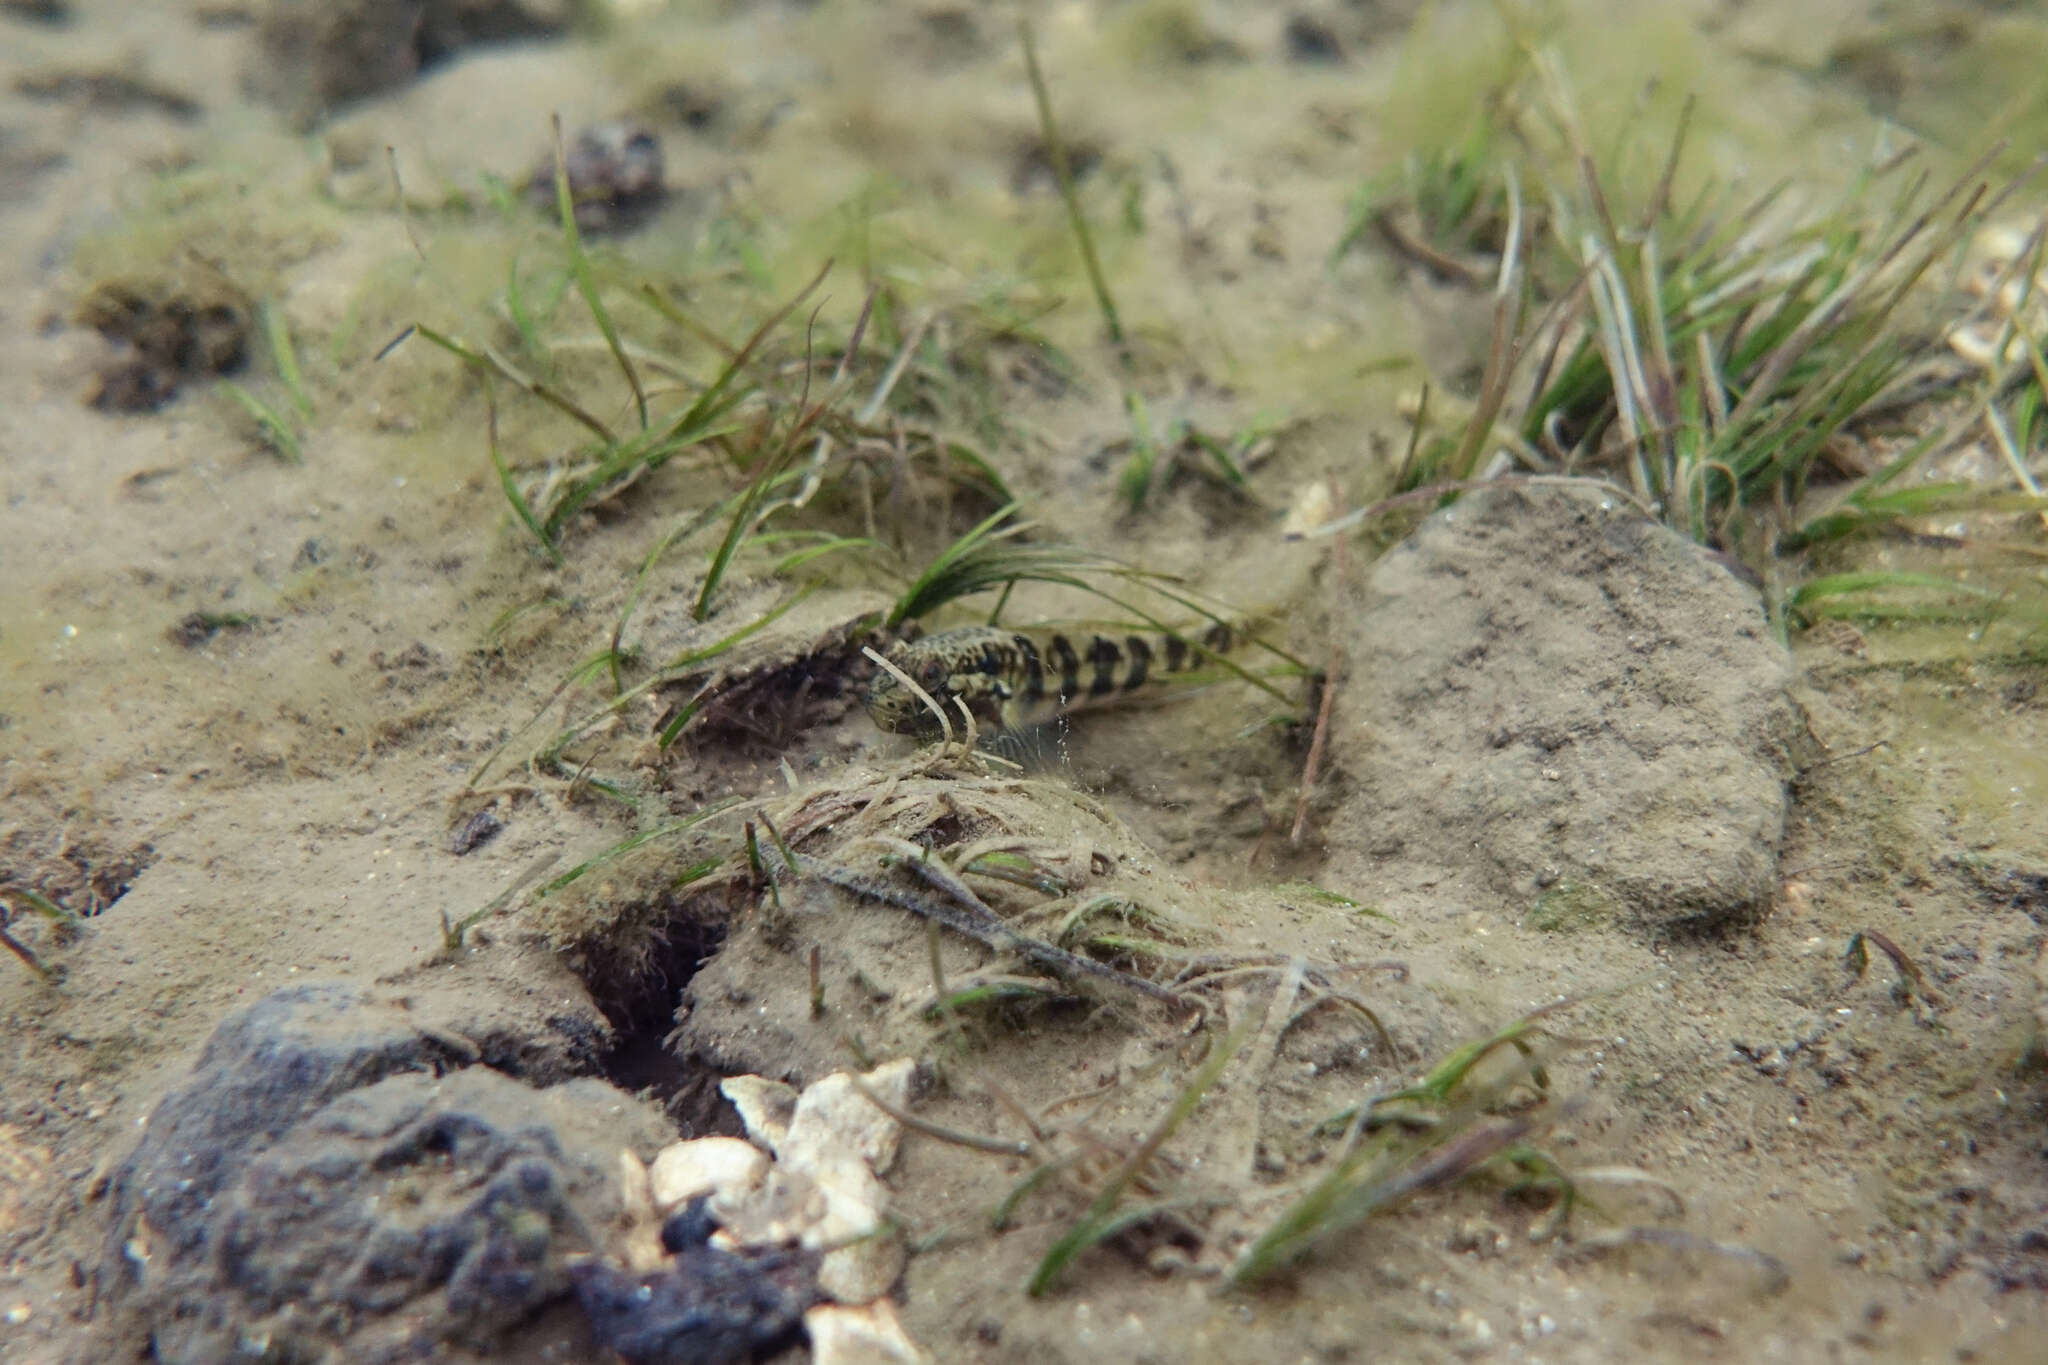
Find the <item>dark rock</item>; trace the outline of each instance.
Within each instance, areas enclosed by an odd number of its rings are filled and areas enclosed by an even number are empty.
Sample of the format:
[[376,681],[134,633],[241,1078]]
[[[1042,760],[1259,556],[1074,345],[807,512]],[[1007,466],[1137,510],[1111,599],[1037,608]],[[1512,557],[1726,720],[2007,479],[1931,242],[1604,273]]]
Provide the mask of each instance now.
[[715,1216],[711,1213],[709,1196],[699,1196],[690,1200],[666,1219],[661,1229],[661,1241],[664,1248],[672,1254],[679,1254],[690,1248],[707,1243],[718,1225]]
[[223,284],[198,278],[180,280],[103,282],[88,294],[78,313],[79,322],[99,332],[114,348],[90,401],[103,410],[126,412],[153,411],[169,400],[186,380],[234,372],[245,363],[251,324],[247,301]]
[[471,1058],[459,1039],[437,1039],[349,986],[307,985],[278,992],[226,1021],[209,1042],[192,1077],[159,1103],[140,1145],[109,1181],[114,1223],[101,1276],[110,1298],[166,1365],[252,1359],[318,1362],[464,1358],[464,1352],[489,1353],[502,1336],[569,1290],[568,1257],[597,1249],[596,1236],[618,1217],[617,1162],[620,1147],[652,1148],[668,1135],[654,1111],[597,1080],[580,1078],[541,1091],[483,1067],[446,1068]]
[[503,829],[503,821],[490,810],[481,810],[472,814],[457,827],[450,836],[449,849],[454,856],[464,856],[496,837]]
[[260,19],[258,56],[249,69],[248,82],[255,94],[285,109],[298,123],[308,126],[348,101],[405,84],[424,68],[473,44],[560,33],[577,8],[570,0],[270,0]]
[[[622,231],[638,223],[662,203],[666,196],[662,147],[656,133],[634,122],[614,121],[580,131],[563,152],[563,163],[577,227],[584,232]],[[537,206],[554,215],[558,204],[555,161],[552,152],[536,164],[529,183],[529,195]]]
[[309,126],[338,104],[408,82],[420,70],[423,0],[343,0],[342,4],[315,0],[271,0],[259,23],[259,55],[248,73],[252,91],[285,108],[299,123]]
[[69,25],[74,19],[74,13],[66,0],[0,0],[0,15],[21,20],[57,26]]
[[117,1259],[138,1215],[179,1254],[205,1242],[207,1211],[240,1160],[269,1146],[308,1113],[339,1094],[405,1070],[429,1070],[447,1057],[441,1048],[392,1015],[367,1009],[368,1002],[355,988],[310,983],[277,992],[224,1021],[209,1040],[189,1082],[168,1094],[151,1115],[140,1146],[116,1171],[109,1189],[116,1212],[116,1239],[110,1250]]
[[666,1269],[643,1275],[631,1275],[601,1261],[582,1262],[570,1268],[577,1295],[599,1344],[618,1353],[631,1365],[735,1365],[789,1340],[800,1325],[803,1312],[817,1301],[814,1258],[797,1252],[774,1250],[734,1253],[707,1244],[685,1247]]
[[1542,887],[1554,911],[1543,927],[1568,931],[1616,918],[1654,929],[1701,928],[1757,916],[1770,899],[1786,808],[1789,656],[1772,636],[1756,592],[1699,548],[1596,487],[1513,485],[1471,495],[1425,522],[1350,590],[1344,638],[1356,641],[1336,707],[1332,746],[1353,785],[1334,822],[1374,833],[1375,865],[1356,875],[1423,886],[1460,873],[1516,916],[1529,911]]
[[194,611],[180,618],[167,632],[167,636],[173,643],[188,649],[200,649],[223,631],[245,632],[253,630],[259,622],[256,617],[244,613]]
[[1295,63],[1334,64],[1345,60],[1345,53],[1336,33],[1327,23],[1309,14],[1299,13],[1287,17],[1283,30],[1283,42],[1287,58]]

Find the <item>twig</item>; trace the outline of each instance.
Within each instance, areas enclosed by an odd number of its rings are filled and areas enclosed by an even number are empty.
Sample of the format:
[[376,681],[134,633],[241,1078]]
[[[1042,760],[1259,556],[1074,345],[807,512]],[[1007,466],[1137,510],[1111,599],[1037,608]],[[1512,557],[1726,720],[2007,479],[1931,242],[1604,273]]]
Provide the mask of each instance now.
[[12,936],[4,927],[0,927],[0,944],[15,955],[41,980],[47,983],[54,982],[57,978],[57,970],[42,963],[30,949]]
[[1390,209],[1383,208],[1372,215],[1372,225],[1391,250],[1458,284],[1472,288],[1482,288],[1488,283],[1489,275],[1485,270],[1449,255],[1407,230],[1396,218]]
[[[813,859],[803,875],[817,877],[854,894],[905,909],[975,941],[992,950],[1014,952],[1058,977],[1082,976],[1105,980],[1180,1009],[1190,1003],[1170,990],[1152,982],[1022,934],[1011,928],[948,872],[940,875],[960,886],[978,911],[936,903],[871,875]],[[939,870],[920,856],[900,860],[914,870]],[[905,841],[876,840],[886,844]]]
[[921,1118],[902,1109],[880,1096],[859,1077],[854,1075],[851,1079],[853,1088],[869,1102],[903,1127],[940,1141],[974,1150],[1009,1156],[1027,1157],[1033,1154],[1033,1145],[1029,1140],[990,1138],[944,1126]]

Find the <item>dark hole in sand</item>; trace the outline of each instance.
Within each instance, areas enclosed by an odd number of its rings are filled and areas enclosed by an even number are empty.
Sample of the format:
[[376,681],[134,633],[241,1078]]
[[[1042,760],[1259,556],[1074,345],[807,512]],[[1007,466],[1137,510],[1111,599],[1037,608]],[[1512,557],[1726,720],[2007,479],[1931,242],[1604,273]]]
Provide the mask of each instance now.
[[593,988],[616,1038],[599,1062],[600,1075],[621,1089],[644,1095],[663,1107],[689,1137],[739,1131],[716,1086],[721,1077],[671,1050],[667,1042],[677,1023],[676,1012],[685,988],[701,966],[716,954],[725,937],[725,925],[680,917],[655,949],[652,961],[634,983],[607,992]]

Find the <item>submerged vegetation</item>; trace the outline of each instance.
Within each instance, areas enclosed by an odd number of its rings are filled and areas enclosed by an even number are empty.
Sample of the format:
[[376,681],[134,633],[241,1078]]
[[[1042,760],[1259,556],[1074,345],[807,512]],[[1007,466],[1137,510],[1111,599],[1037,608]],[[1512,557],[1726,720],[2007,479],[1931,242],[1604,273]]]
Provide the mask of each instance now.
[[[1476,89],[1383,88],[1364,58],[1265,56],[1292,101],[1218,170],[1132,122],[1075,56],[1078,6],[1002,15],[923,4],[981,44],[941,78],[1010,87],[963,119],[822,91],[752,110],[734,86],[624,85],[690,168],[630,231],[579,215],[560,126],[530,185],[477,174],[457,194],[410,143],[366,171],[360,127],[320,172],[352,251],[400,256],[351,296],[205,240],[246,304],[247,368],[211,385],[212,454],[174,470],[124,463],[123,502],[227,475],[260,489],[277,519],[254,574],[210,551],[151,581],[167,682],[65,662],[73,704],[207,678],[192,738],[83,768],[149,783],[151,818],[215,819],[207,790],[345,789],[302,827],[230,805],[208,838],[291,842],[250,865],[334,872],[374,842],[374,875],[296,908],[261,909],[262,884],[201,897],[312,964],[342,961],[441,1020],[491,990],[471,1052],[539,1076],[594,1072],[710,1132],[718,1076],[918,1063],[891,1115],[919,1135],[885,1239],[920,1250],[905,1313],[1008,1291],[965,1330],[1050,1359],[1079,1308],[1114,1302],[1163,1355],[1256,1310],[1299,1356],[1430,1312],[1444,1353],[1484,1354],[1463,1319],[1541,1345],[1524,1285],[1564,1282],[1568,1250],[1661,1249],[1760,1271],[1746,1294],[1921,1256],[1947,1269],[2004,1254],[1983,1244],[2040,1074],[2032,978],[2043,876],[1971,829],[1930,840],[1895,786],[1977,763],[1849,688],[1967,689],[2033,734],[2048,602],[2039,471],[2048,437],[2048,232],[2021,220],[2041,189],[2009,158],[1879,146],[1845,184],[1762,186],[1730,174],[1708,95],[1645,89],[1625,122],[1539,28],[1473,47]],[[78,919],[57,895],[0,886],[0,941],[33,993],[21,1019],[116,1081],[138,1025],[61,1015],[103,983],[142,988],[170,1026],[156,960],[72,955],[77,936],[194,957],[217,937]],[[1184,0],[1104,6],[1162,128],[1255,67]],[[1752,1250],[1773,1232],[1737,1188],[1781,1160],[1788,1186],[1824,1162],[1870,1267]],[[1646,917],[1692,892],[1655,862],[1659,842],[1737,864],[1741,916]],[[1599,1352],[1592,1310],[1696,1292],[1636,1275],[1589,1291],[1558,1346]],[[892,674],[936,716],[934,744],[876,730]],[[1946,1243],[1889,1211],[1904,1168],[1924,1160]],[[1753,580],[1782,637],[1813,629],[1810,706],[1737,576]],[[1736,634],[1758,666],[1724,683],[1681,661]],[[1431,554],[1537,524],[1480,573]],[[830,5],[724,8],[762,23],[852,25]],[[171,915],[212,866],[181,855],[177,882],[129,909]],[[110,1102],[38,1083],[26,1115],[73,1114]],[[2036,767],[1970,799],[2026,817]],[[287,645],[314,665],[271,693],[246,685]],[[1527,724],[1522,698],[1595,699],[1563,724]],[[1891,643],[1941,651],[1952,672],[1907,675]],[[1604,622],[1573,646],[1572,593]],[[1512,869],[1479,832],[1534,845]],[[1401,559],[1373,557],[1442,508]],[[1653,970],[1652,1001],[1605,985]],[[1754,757],[1754,782],[1709,781]]]
[[[1493,325],[1472,398],[1421,402],[1399,467],[1343,471],[1336,482],[1365,506],[1318,529],[1323,537],[1499,477],[1606,477],[1692,539],[1737,554],[1773,586],[1771,609],[1784,625],[1833,616],[2035,621],[2030,597],[1922,569],[1826,569],[1831,546],[1961,514],[2043,510],[2023,455],[2043,434],[2044,366],[2025,299],[2040,253],[2039,233],[1994,272],[1990,293],[2020,281],[2022,301],[1999,318],[1998,362],[1980,380],[1950,348],[1962,251],[2011,194],[1980,178],[1987,161],[1945,180],[1896,154],[1822,210],[1797,208],[1783,185],[1756,195],[1684,173],[1689,105],[1669,132],[1656,176],[1631,204],[1583,129],[1561,60],[1541,51],[1506,72],[1453,142],[1418,149],[1356,194],[1329,258],[1334,264],[1368,235],[1442,281],[1492,293]],[[417,334],[461,361],[482,386],[486,453],[515,521],[557,567],[579,526],[690,492],[643,551],[603,647],[582,659],[557,696],[602,679],[609,695],[533,750],[533,767],[630,801],[630,782],[598,775],[571,747],[645,698],[663,698],[656,738],[664,751],[771,677],[827,699],[862,647],[985,593],[999,619],[1019,584],[1052,585],[1108,597],[1134,624],[1167,625],[1160,613],[1107,586],[1136,587],[1172,612],[1221,617],[1162,574],[1031,526],[1009,473],[1021,435],[1004,415],[1002,368],[1021,355],[1038,372],[1116,392],[1129,429],[1115,494],[1134,518],[1178,465],[1200,470],[1257,515],[1246,455],[1273,447],[1266,425],[1229,437],[1152,416],[1157,385],[1116,302],[1028,24],[1019,28],[1045,158],[1103,326],[1105,370],[1057,350],[999,293],[935,300],[875,260],[869,199],[847,209],[864,290],[857,307],[828,293],[829,259],[732,339],[702,307],[757,299],[777,273],[762,260],[703,282],[584,241],[557,148],[558,248],[551,265],[513,264],[498,302],[497,338],[473,338],[421,321]],[[2000,434],[2017,489],[1927,476],[1973,429]],[[311,411],[282,325],[267,326],[292,413],[240,391],[280,452],[296,455],[295,418]],[[507,450],[501,419],[507,393],[547,410],[577,436],[541,461]],[[811,641],[780,640],[777,625],[820,589],[832,594],[829,622],[799,616]],[[571,300],[597,330],[587,346],[561,334]],[[1934,409],[1920,398],[1944,389],[1967,394]],[[609,381],[579,354],[594,348],[610,363]]]
[[[1824,550],[1851,537],[1910,534],[1930,517],[2048,512],[2028,465],[2048,384],[2031,297],[2040,277],[2041,228],[2013,235],[2001,260],[1980,251],[2031,178],[1993,179],[1997,146],[1955,176],[1934,170],[1910,147],[1879,160],[1835,201],[1814,209],[1783,181],[1761,192],[1681,176],[1693,104],[1680,111],[1656,179],[1635,203],[1617,190],[1611,158],[1594,154],[1561,60],[1540,52],[1456,144],[1418,151],[1355,194],[1337,256],[1370,233],[1422,269],[1495,296],[1491,345],[1462,425],[1425,433],[1423,406],[1392,496],[1330,529],[1496,477],[1594,476],[1613,480],[1663,520],[1702,544],[1737,554],[1780,589],[1771,604],[1782,622],[1831,614],[1969,620],[2005,615],[2032,631],[2048,619],[2037,591],[2002,592],[1923,572],[1811,573]],[[1938,473],[1964,443],[1994,439],[2010,481],[1957,479]]]
[[[1177,576],[1033,519],[1047,488],[1045,444],[1006,401],[1027,388],[1113,409],[1121,430],[1057,461],[1060,479],[1086,462],[1101,525],[1172,516],[1176,474],[1194,474],[1209,524],[1263,520],[1283,498],[1265,468],[1303,472],[1289,419],[1199,417],[1180,399],[1203,370],[1160,345],[1095,232],[1114,217],[1102,182],[1084,183],[1055,109],[1058,80],[1019,25],[1037,139],[1101,331],[1100,347],[1060,349],[1040,325],[1057,301],[1007,280],[940,289],[877,256],[870,194],[842,206],[829,251],[806,238],[775,259],[726,223],[715,263],[665,261],[583,237],[557,143],[554,235],[539,256],[509,263],[489,322],[467,329],[423,317],[411,333],[457,361],[482,396],[481,450],[542,586],[501,616],[496,636],[575,623],[599,603],[603,627],[524,728],[506,736],[470,774],[467,803],[531,784],[615,803],[633,828],[551,878],[534,865],[476,912],[440,923],[445,951],[514,906],[603,989],[623,997],[656,989],[679,926],[753,923],[779,942],[811,901],[910,913],[930,927],[930,989],[891,1041],[952,1057],[1089,1000],[1120,1024],[1167,1015],[1179,1074],[1140,1133],[1065,1119],[1004,1100],[1025,1131],[1015,1139],[921,1130],[1030,1164],[994,1221],[1054,1189],[1079,1209],[1030,1275],[1030,1293],[1049,1293],[1092,1247],[1177,1247],[1231,1286],[1258,1285],[1369,1218],[1484,1171],[1569,1212],[1583,1184],[1536,1145],[1551,1103],[1546,1008],[1450,1053],[1410,1086],[1369,1088],[1319,1135],[1317,1174],[1255,1195],[1249,1170],[1200,1184],[1182,1179],[1168,1151],[1231,1069],[1265,1075],[1290,1031],[1326,1004],[1358,1022],[1380,1079],[1402,1063],[1398,1025],[1344,980],[1361,965],[1227,955],[1147,882],[1118,882],[1044,832],[1060,802],[945,725],[946,745],[878,766],[796,770],[799,736],[836,716],[890,641],[948,615],[998,623],[1018,595],[1108,601],[1132,630],[1269,612],[1275,604],[1217,603]],[[1965,250],[2013,194],[1981,161],[1954,175],[1892,155],[1819,210],[1687,172],[1689,109],[1667,128],[1648,184],[1593,150],[1559,59],[1539,53],[1509,64],[1477,117],[1364,186],[1319,258],[1334,272],[1366,241],[1490,307],[1491,330],[1469,373],[1432,376],[1398,462],[1355,457],[1326,480],[1356,510],[1312,530],[1364,549],[1357,527],[1428,508],[1494,478],[1599,479],[1699,543],[1730,554],[1763,579],[1782,626],[1836,616],[1983,621],[2034,618],[2014,591],[1926,569],[1862,568],[1829,557],[1936,517],[2042,512],[2028,461],[2048,430],[2048,376],[2028,299],[2041,259],[2038,231],[1994,273],[1990,296],[2024,282],[1995,325],[1992,366],[1973,368],[1952,346]],[[722,745],[775,758],[784,789],[737,796],[678,791],[679,753]],[[283,403],[240,392],[279,454],[299,459],[298,428],[313,412],[287,332],[265,319]],[[1927,477],[1977,429],[1999,436],[2010,482]],[[858,1059],[875,1044],[838,1011],[814,948],[801,995]],[[976,941],[995,961],[966,980],[946,974],[940,930]],[[1218,659],[1306,733],[1311,709],[1252,670]],[[1330,711],[1315,713],[1295,838],[1298,843]],[[576,572],[586,555],[629,571],[595,587]]]

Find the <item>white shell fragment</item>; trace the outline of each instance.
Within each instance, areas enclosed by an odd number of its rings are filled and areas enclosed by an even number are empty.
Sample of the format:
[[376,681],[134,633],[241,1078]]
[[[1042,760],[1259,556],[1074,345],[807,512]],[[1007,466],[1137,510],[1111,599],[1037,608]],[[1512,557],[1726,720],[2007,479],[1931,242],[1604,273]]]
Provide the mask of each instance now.
[[1331,520],[1336,510],[1335,498],[1328,479],[1317,479],[1301,485],[1296,491],[1281,527],[1282,538],[1288,540],[1302,539]]
[[698,1195],[712,1195],[716,1201],[736,1201],[759,1185],[770,1167],[770,1158],[754,1145],[733,1137],[713,1137],[672,1144],[660,1152],[648,1173],[653,1204],[664,1217]]
[[651,1208],[652,1198],[650,1190],[648,1169],[631,1149],[621,1149],[619,1153],[619,1180],[622,1207],[630,1214],[637,1214]]
[[813,1230],[827,1220],[829,1209],[823,1195],[808,1175],[778,1167],[771,1169],[757,1188],[731,1201],[714,1199],[713,1210],[721,1224],[713,1239],[729,1246],[747,1247],[780,1246],[806,1241]]
[[[887,1213],[889,1191],[881,1178],[897,1158],[902,1126],[868,1097],[870,1093],[894,1109],[907,1105],[915,1064],[900,1058],[857,1077],[837,1072],[798,1092],[786,1084],[758,1076],[733,1076],[720,1085],[754,1141],[711,1137],[670,1145],[645,1169],[628,1153],[621,1156],[621,1181],[629,1214],[628,1253],[637,1263],[647,1255],[660,1220],[693,1198],[708,1194],[719,1225],[713,1242],[729,1247],[798,1246],[822,1253],[817,1283],[826,1295],[844,1305],[882,1300],[902,1274],[908,1255]],[[858,1316],[824,1319],[849,1360],[924,1360],[890,1313],[873,1322]]]
[[792,1166],[789,1173],[808,1176],[823,1199],[824,1216],[803,1232],[801,1243],[806,1249],[826,1250],[875,1235],[881,1228],[888,1190],[865,1164],[851,1158],[822,1161],[808,1170]]
[[810,1338],[814,1365],[929,1365],[931,1358],[908,1337],[888,1300],[882,1300],[857,1308],[828,1305],[813,1308],[804,1315],[804,1323]]
[[[809,1086],[799,1099],[784,1142],[777,1150],[782,1160],[801,1164],[856,1156],[876,1172],[885,1172],[893,1162],[900,1136],[900,1125],[857,1090],[853,1076],[837,1072]],[[892,1107],[901,1108],[906,1104],[914,1064],[908,1059],[900,1059],[862,1075],[859,1083]]]
[[631,1270],[644,1271],[657,1269],[669,1259],[660,1242],[659,1221],[651,1194],[648,1169],[630,1149],[621,1149],[619,1156],[619,1187],[622,1218],[626,1229],[623,1239],[623,1259]]
[[884,1299],[902,1273],[907,1262],[907,1252],[900,1237],[890,1230],[878,1235],[870,1236],[828,1252],[822,1259],[817,1278],[820,1289],[835,1301],[844,1304],[863,1304]]
[[[2000,363],[2015,364],[2026,357],[2025,341],[2015,330],[2004,324],[1981,321],[1952,327],[1946,336],[1950,348],[1963,358],[1986,369],[1995,369]],[[2006,337],[2002,351],[1998,342],[2001,335]]]
[[758,1144],[779,1154],[798,1099],[796,1089],[784,1083],[757,1076],[745,1075],[728,1078],[720,1084],[721,1094],[735,1107],[750,1137]]

